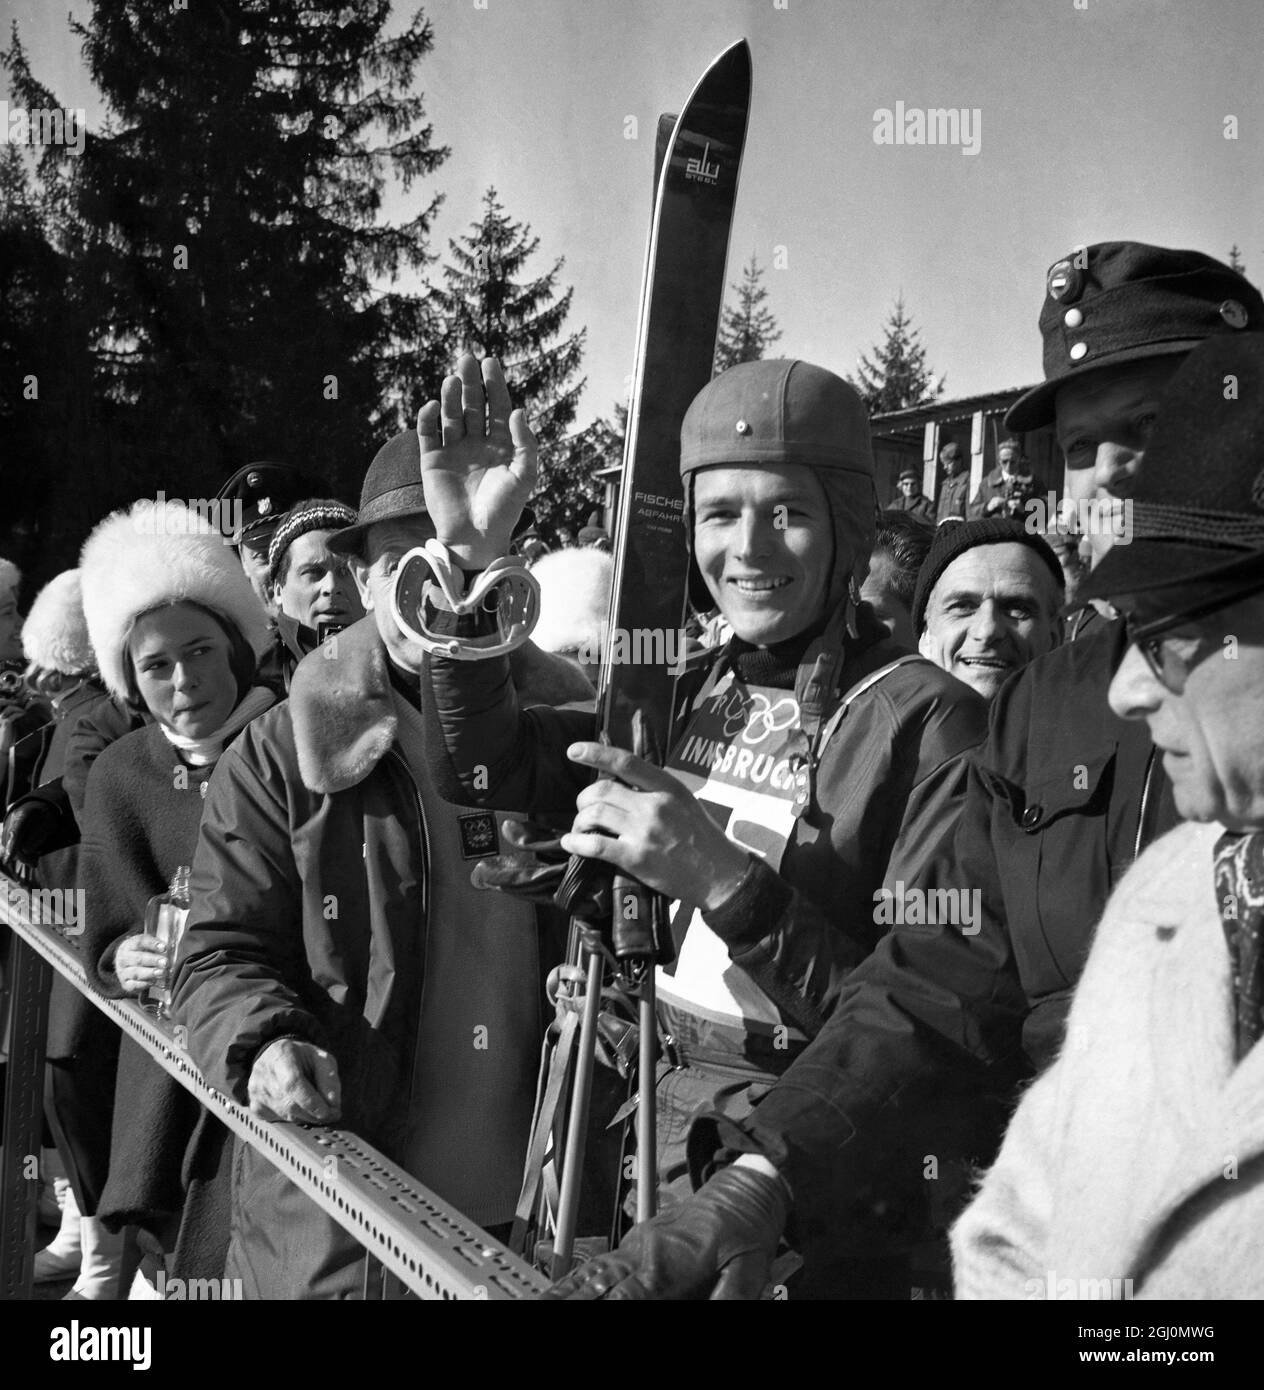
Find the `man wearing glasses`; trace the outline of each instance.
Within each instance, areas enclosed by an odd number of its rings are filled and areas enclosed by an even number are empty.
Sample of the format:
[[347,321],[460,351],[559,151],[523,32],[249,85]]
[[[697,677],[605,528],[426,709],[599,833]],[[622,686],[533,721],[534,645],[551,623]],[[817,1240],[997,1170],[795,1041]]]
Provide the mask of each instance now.
[[[758,1288],[790,1213],[790,1238],[807,1259],[811,1295],[829,1294],[832,1264],[869,1256],[916,1226],[921,1202],[953,1207],[944,1179],[958,1156],[985,1157],[999,1139],[1002,1114],[1020,1083],[1049,1065],[1061,1044],[1067,1009],[1107,899],[1141,851],[1178,821],[1164,757],[1142,724],[1113,716],[1106,695],[1126,645],[1124,624],[1090,608],[1072,641],[1026,667],[993,700],[988,738],[975,755],[960,816],[930,852],[893,853],[887,877],[903,890],[979,892],[982,912],[974,934],[896,925],[860,967],[822,1030],[747,1120],[736,1123],[719,1114],[699,1116],[689,1137],[693,1172],[704,1185],[674,1211],[633,1231],[619,1250],[581,1271],[559,1291],[564,1297],[675,1297],[723,1287]],[[1005,427],[1023,433],[1053,422],[1068,465],[1067,495],[1086,512],[1096,564],[1117,541],[1129,541],[1131,504],[1159,404],[1183,357],[1206,338],[1231,338],[1264,327],[1264,299],[1241,275],[1206,255],[1128,241],[1079,247],[1048,269],[1041,320],[1046,380],[1012,406]],[[1191,462],[1189,478],[1211,472]]]
[[1026,1094],[978,1196],[953,1231],[958,1298],[1264,1298],[1259,1239],[1264,1226],[1264,1189],[1257,1180],[1264,1151],[1264,1050],[1253,1046],[1264,1028],[1264,397],[1264,333],[1211,340],[1193,352],[1169,385],[1141,476],[1133,491],[1135,539],[1107,555],[1087,583],[1089,596],[1111,600],[1123,613],[1129,642],[1108,694],[1116,715],[1147,724],[1185,821],[1141,856],[1109,902],[1070,1011],[1066,1044],[1055,1063]]

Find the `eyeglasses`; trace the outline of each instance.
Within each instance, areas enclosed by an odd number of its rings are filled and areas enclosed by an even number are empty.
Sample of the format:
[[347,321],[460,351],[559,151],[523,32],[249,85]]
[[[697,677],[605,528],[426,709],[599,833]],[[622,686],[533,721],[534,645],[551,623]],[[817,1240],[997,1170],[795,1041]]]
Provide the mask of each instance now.
[[1241,591],[1219,596],[1213,601],[1150,622],[1138,623],[1133,616],[1125,616],[1125,630],[1130,644],[1138,648],[1155,678],[1169,691],[1178,695],[1182,694],[1192,670],[1205,659],[1215,645],[1214,635],[1198,627],[1198,622],[1264,589],[1264,583],[1257,579]]

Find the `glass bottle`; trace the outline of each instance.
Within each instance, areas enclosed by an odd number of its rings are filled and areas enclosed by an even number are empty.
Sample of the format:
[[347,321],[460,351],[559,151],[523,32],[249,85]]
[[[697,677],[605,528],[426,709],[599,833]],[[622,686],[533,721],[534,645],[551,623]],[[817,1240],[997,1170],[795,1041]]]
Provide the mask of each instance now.
[[151,986],[148,992],[148,1001],[157,1005],[158,1016],[165,1019],[170,1017],[171,988],[174,962],[191,904],[189,889],[190,866],[180,864],[175,871],[166,892],[150,899],[146,910],[144,931],[158,939],[166,951],[166,965],[162,979]]

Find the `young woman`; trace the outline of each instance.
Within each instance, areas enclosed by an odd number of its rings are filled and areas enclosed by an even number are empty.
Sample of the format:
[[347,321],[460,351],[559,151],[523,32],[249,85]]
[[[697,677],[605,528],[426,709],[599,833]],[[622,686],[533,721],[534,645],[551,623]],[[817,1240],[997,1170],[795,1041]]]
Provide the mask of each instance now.
[[[78,880],[86,906],[85,957],[97,984],[110,997],[143,996],[163,979],[169,961],[163,944],[142,930],[148,900],[166,890],[178,866],[192,864],[207,781],[223,748],[251,719],[274,703],[274,694],[253,684],[257,663],[269,644],[268,618],[231,551],[208,525],[181,504],[142,502],[101,522],[84,547],[81,564],[88,627],[105,685],[119,700],[148,712],[154,722],[111,743],[94,763],[87,783]],[[124,1039],[120,1053],[109,1175],[95,1217],[114,1231],[133,1225],[147,1229],[164,1251],[174,1251],[182,1277],[217,1277],[227,1236],[214,1179],[223,1133],[193,1098],[133,1044]],[[132,1271],[127,1258],[91,1277],[85,1240],[85,1264],[75,1291],[82,1297],[126,1297]],[[187,1193],[181,1167],[193,1174]]]

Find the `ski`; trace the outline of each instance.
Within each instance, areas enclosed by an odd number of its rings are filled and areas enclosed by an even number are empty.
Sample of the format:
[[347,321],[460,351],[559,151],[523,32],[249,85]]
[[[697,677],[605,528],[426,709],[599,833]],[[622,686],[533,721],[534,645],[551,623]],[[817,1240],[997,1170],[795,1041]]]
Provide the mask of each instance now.
[[656,194],[645,261],[621,486],[614,541],[615,573],[598,686],[599,728],[613,746],[634,748],[633,715],[641,711],[651,748],[663,757],[669,746],[675,679],[682,659],[688,553],[679,458],[681,424],[690,402],[711,378],[725,288],[728,246],[748,118],[752,77],[750,48],[743,39],[720,54],[699,80],[664,143],[660,125]]

